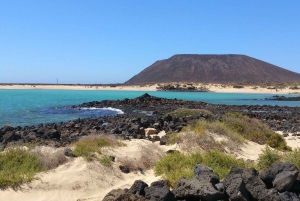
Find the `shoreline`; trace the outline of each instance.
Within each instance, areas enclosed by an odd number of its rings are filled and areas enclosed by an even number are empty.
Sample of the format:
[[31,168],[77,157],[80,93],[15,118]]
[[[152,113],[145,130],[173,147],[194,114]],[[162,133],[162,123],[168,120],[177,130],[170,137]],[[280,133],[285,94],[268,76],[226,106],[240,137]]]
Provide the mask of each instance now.
[[[95,85],[82,85],[52,84],[54,85],[46,84],[31,84],[33,85],[27,84],[0,84],[0,89],[10,89],[12,90],[16,89],[20,90],[24,89],[33,90],[79,90],[102,91],[160,91],[156,88],[160,85],[159,84],[139,85],[107,85],[103,86]],[[271,89],[261,87],[253,86],[245,86],[242,88],[234,88],[234,86],[224,86],[220,84],[208,84],[207,87],[209,90],[209,92],[216,93],[242,93],[265,94],[272,94],[276,95],[293,94],[300,94],[300,89],[293,89],[285,88],[277,90],[273,88]],[[195,91],[195,93],[202,93],[204,92],[199,92]]]
[[[154,141],[147,139],[135,139],[133,136],[121,141],[127,146],[111,147],[101,150],[104,154],[115,157],[112,167],[106,167],[97,161],[87,162],[81,157],[74,158],[69,157],[67,162],[58,166],[54,169],[42,172],[36,174],[37,180],[21,185],[20,190],[16,190],[10,187],[2,191],[0,197],[3,200],[18,200],[31,201],[45,199],[52,201],[61,200],[72,201],[76,200],[81,201],[87,200],[91,201],[102,200],[112,189],[125,188],[129,188],[137,180],[142,180],[148,184],[163,179],[154,174],[153,168],[144,172],[134,171],[124,174],[118,166],[122,163],[121,159],[129,156],[134,161],[138,161],[142,152],[149,153],[149,157],[155,151],[163,154],[170,150],[177,150],[181,152],[179,144],[170,145],[160,145],[160,141]],[[123,128],[131,128],[140,135],[137,121],[131,121],[142,116],[145,122],[150,122],[154,119],[161,119],[148,117],[137,113],[131,113],[133,116],[126,116],[104,117],[100,119],[80,119],[62,124],[37,126],[26,131],[22,129],[13,131],[18,135],[23,137],[29,141],[33,137],[38,140],[39,136],[37,133],[38,129],[45,133],[46,138],[42,139],[38,148],[46,154],[58,153],[59,148],[72,148],[72,139],[77,140],[87,135],[93,136],[101,133],[108,134],[118,125],[126,123]],[[261,153],[265,146],[251,141],[246,144],[241,144],[240,151],[233,153],[238,158],[256,161]],[[158,107],[163,105],[161,101],[155,98],[147,97],[150,95],[143,95],[143,100],[146,100],[145,108],[152,103],[155,105],[158,111],[157,117],[162,116],[178,107],[182,103],[174,100],[170,100],[165,104],[174,107],[167,110]],[[132,102],[116,101],[102,102],[106,105],[127,107],[130,111],[134,107],[138,109],[143,109],[141,102],[139,98],[134,98]],[[166,133],[167,127],[171,130],[173,129],[168,125],[162,125],[156,120],[153,124],[157,130],[157,134],[152,133],[152,137],[157,136],[161,139]],[[297,149],[300,145],[300,140],[297,133],[294,137],[292,132],[289,132],[289,136],[285,139],[289,146]],[[181,121],[178,117],[175,123],[182,125],[189,121],[193,123],[193,118],[189,117],[185,121]],[[217,114],[216,112],[225,111],[225,109],[234,110],[224,107],[217,107],[213,110],[213,114]],[[284,131],[272,130],[282,135],[287,133]],[[209,108],[207,104],[199,103],[199,107],[206,106]],[[190,102],[190,106],[197,108],[194,102]],[[117,129],[119,134],[115,133],[118,136],[122,135],[121,130]],[[102,122],[113,122],[105,126]],[[169,124],[175,120],[175,118],[168,120]],[[273,111],[272,107],[269,111]],[[208,119],[208,116],[203,118]],[[90,129],[83,131],[86,128]],[[77,136],[77,139],[72,137]]]

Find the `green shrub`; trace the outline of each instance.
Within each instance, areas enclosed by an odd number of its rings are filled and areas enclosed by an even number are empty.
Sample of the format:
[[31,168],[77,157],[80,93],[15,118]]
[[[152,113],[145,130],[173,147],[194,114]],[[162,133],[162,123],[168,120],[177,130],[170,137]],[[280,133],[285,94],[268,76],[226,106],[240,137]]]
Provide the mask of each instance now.
[[286,151],[292,151],[292,148],[288,146],[283,136],[277,133],[273,133],[267,141],[267,145],[271,146],[269,147],[275,148],[279,150]]
[[172,145],[177,143],[181,141],[181,135],[178,133],[172,133],[168,135],[168,139],[166,144],[168,145]]
[[200,153],[194,153],[189,155],[185,155],[181,153],[177,152],[173,152],[175,153],[168,154],[159,160],[156,164],[154,168],[155,175],[157,176],[161,175],[163,178],[168,179],[171,186],[172,186],[181,178],[192,178],[194,175],[194,165],[202,163],[202,157]]
[[226,124],[227,124],[229,128],[241,135],[245,138],[251,141],[261,144],[267,144],[273,148],[280,150],[286,151],[290,151],[291,149],[290,147],[286,145],[284,138],[274,132],[266,125],[262,123],[258,120],[256,119],[252,119],[248,117],[238,113],[227,113],[222,117],[222,121]]
[[112,162],[109,156],[105,155],[103,155],[103,156],[99,158],[99,162],[103,165],[107,166],[111,166],[112,164]]
[[266,146],[262,153],[262,154],[259,155],[258,161],[257,165],[259,170],[265,170],[269,168],[272,163],[276,162],[280,162],[282,157],[280,153],[276,150],[271,149],[269,146]]
[[30,152],[20,148],[11,148],[0,154],[0,187],[8,187],[6,186],[16,187],[20,184],[25,182],[29,182],[33,180],[36,173],[42,171],[42,168],[38,156]]
[[283,161],[288,162],[295,164],[298,168],[299,170],[300,168],[300,148],[297,148],[291,152],[286,152],[283,156]]
[[220,179],[222,179],[226,177],[230,171],[233,166],[236,165],[242,167],[254,167],[254,164],[250,163],[246,163],[243,159],[237,159],[232,156],[228,155],[225,154],[215,150],[208,150],[203,156],[203,164],[213,169],[214,173],[218,175]]
[[87,160],[87,161],[91,161],[94,158],[92,154],[95,153],[101,154],[101,147],[113,146],[110,140],[106,138],[84,138],[73,144],[75,147],[74,152],[73,150],[74,155],[78,157],[81,156]]
[[244,167],[254,167],[254,164],[247,163],[242,159],[236,159],[233,157],[220,152],[215,150],[210,150],[202,155],[198,152],[187,155],[181,154],[183,153],[178,153],[168,154],[156,163],[154,170],[156,176],[161,175],[164,179],[168,179],[172,187],[180,178],[192,178],[194,175],[194,164],[202,164],[207,166],[213,169],[214,173],[218,175],[221,179],[225,177],[229,172],[232,166],[236,165]]

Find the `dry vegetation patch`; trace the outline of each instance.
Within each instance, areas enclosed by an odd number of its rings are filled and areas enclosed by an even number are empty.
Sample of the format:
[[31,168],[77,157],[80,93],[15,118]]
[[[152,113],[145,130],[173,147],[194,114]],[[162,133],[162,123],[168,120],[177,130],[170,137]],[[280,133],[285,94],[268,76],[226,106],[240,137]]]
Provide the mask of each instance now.
[[173,144],[177,142],[182,151],[189,152],[199,151],[204,152],[210,149],[214,149],[226,153],[232,153],[238,151],[240,144],[247,142],[242,136],[235,132],[231,130],[223,123],[219,121],[210,122],[204,120],[200,120],[196,122],[185,127],[181,133],[173,133],[169,135],[168,144]]
[[55,168],[67,162],[68,160],[64,153],[64,148],[57,149],[49,147],[43,146],[38,146],[33,149],[34,154],[35,153],[36,153],[40,160],[41,168],[42,166],[43,170],[50,170]]
[[131,171],[136,171],[140,170],[144,171],[150,169],[154,166],[157,161],[165,155],[163,150],[161,149],[159,145],[155,143],[150,143],[152,144],[147,144],[139,147],[135,156],[130,156],[120,157],[118,158],[118,162],[129,169]]
[[91,135],[81,138],[79,141],[72,144],[75,147],[73,152],[76,157],[81,156],[87,160],[87,161],[91,161],[94,159],[100,159],[100,163],[102,161],[108,161],[102,157],[98,157],[101,153],[101,148],[106,147],[125,146],[125,144],[123,143],[114,136],[112,135],[106,135],[102,134],[100,135]]
[[265,124],[261,123],[258,119],[250,118],[241,114],[237,113],[227,113],[222,117],[222,121],[226,124],[228,128],[237,133],[246,139],[260,144],[266,144],[273,148],[284,151],[292,151],[291,147],[287,146],[286,142],[282,135],[278,134],[273,131]]

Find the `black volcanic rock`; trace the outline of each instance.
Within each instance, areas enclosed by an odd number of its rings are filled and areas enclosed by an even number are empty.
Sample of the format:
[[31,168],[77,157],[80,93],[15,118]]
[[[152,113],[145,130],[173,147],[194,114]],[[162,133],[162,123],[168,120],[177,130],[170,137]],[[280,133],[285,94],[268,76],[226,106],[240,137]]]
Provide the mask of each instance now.
[[236,55],[232,54],[222,55],[207,55],[185,54],[175,55],[168,59],[158,61],[145,69],[127,81],[126,84],[158,83],[175,82],[191,82],[214,83],[246,83],[281,82],[300,82],[300,74],[287,70],[260,60],[243,55]]

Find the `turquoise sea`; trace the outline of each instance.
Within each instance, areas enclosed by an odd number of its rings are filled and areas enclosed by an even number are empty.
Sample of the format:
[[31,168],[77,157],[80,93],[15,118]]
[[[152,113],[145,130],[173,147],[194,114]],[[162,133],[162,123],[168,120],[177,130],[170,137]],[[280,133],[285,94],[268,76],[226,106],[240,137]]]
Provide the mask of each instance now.
[[[84,108],[81,110],[70,109],[72,105],[77,105],[85,102],[107,100],[121,100],[125,98],[135,98],[147,92],[145,91],[106,91],[70,90],[4,90],[0,90],[0,127],[8,124],[12,126],[27,126],[36,125],[42,123],[56,123],[64,121],[68,121],[73,119],[89,117],[96,117],[106,115],[114,115],[123,112],[112,108],[108,109],[90,109]],[[273,94],[252,94],[230,93],[197,92],[170,92],[152,91],[147,93],[154,96],[172,99],[176,98],[181,99],[198,101],[202,101],[215,104],[242,105],[276,105],[283,106],[300,107],[300,101],[268,101],[263,99],[267,98],[271,98]]]

